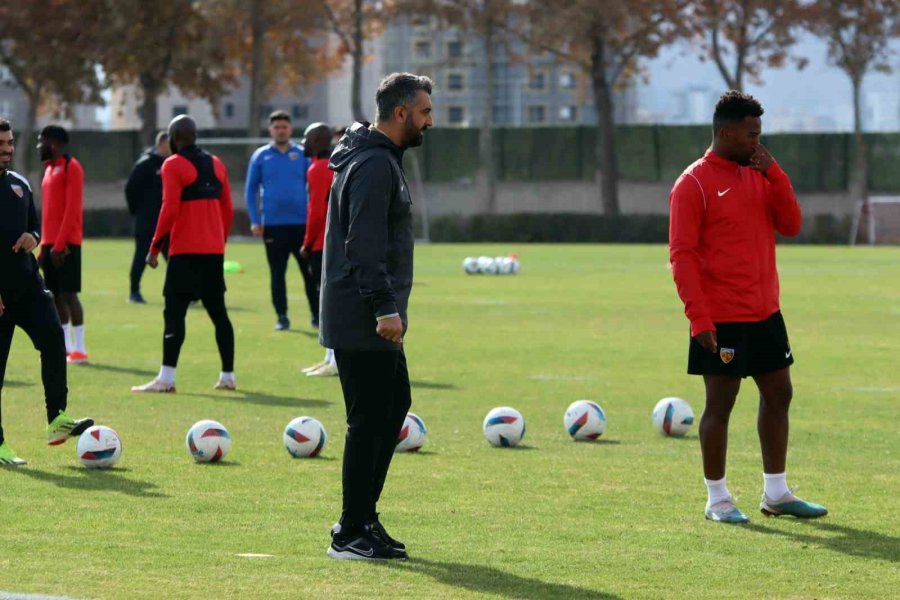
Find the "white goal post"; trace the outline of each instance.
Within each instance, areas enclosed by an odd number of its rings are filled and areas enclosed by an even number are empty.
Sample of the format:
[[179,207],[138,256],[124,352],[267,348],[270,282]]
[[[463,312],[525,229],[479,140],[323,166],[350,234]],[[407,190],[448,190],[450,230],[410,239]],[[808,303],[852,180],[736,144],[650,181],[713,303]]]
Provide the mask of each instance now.
[[868,212],[865,201],[858,201],[852,224],[849,243],[855,246],[860,238],[860,233],[864,233],[864,239],[869,245],[884,244],[900,244],[900,196],[888,196],[870,196],[868,203]]

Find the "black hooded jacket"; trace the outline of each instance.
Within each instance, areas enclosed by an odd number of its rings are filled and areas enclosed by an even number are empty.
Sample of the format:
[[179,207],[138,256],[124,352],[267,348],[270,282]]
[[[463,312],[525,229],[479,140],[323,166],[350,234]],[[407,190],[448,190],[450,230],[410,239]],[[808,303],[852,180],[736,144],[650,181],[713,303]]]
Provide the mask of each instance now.
[[406,327],[408,303],[413,281],[413,258],[414,236],[411,198],[402,165],[402,151],[385,134],[370,128],[368,123],[356,123],[345,134],[332,154],[329,166],[335,173],[330,195],[324,248],[320,319],[320,342],[326,347],[341,350],[398,350],[399,346],[376,335],[377,317],[398,314]]

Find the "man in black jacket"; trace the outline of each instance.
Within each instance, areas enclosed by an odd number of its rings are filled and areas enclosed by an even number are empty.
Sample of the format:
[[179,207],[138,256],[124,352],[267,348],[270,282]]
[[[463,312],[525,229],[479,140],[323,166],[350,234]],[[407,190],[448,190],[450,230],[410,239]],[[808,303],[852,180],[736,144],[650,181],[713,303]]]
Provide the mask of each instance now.
[[[46,288],[38,270],[37,262],[32,253],[39,243],[41,227],[37,217],[30,185],[23,176],[10,169],[14,151],[13,133],[9,121],[0,117],[0,390],[2,390],[8,358],[14,333],[17,326],[25,331],[41,354],[42,375],[48,423],[48,445],[62,444],[70,437],[79,435],[95,422],[91,419],[74,420],[64,412],[67,407],[67,393],[66,352],[62,328],[52,295]],[[0,424],[0,466],[18,466],[26,464],[11,448],[4,438],[4,432]]]
[[320,341],[324,347],[334,349],[347,412],[347,429],[343,465],[343,508],[340,523],[333,528],[329,557],[349,559],[406,559],[405,545],[388,535],[379,520],[376,506],[384,485],[396,442],[412,400],[403,341],[408,327],[407,308],[413,280],[413,228],[412,203],[401,160],[405,149],[423,144],[424,133],[432,124],[431,79],[406,73],[395,73],[382,80],[376,93],[377,117],[376,124],[356,123],[346,132],[332,155],[329,167],[336,172],[329,199],[321,292]]
[[[129,211],[134,219],[135,251],[130,272],[130,290],[129,303],[146,304],[140,290],[140,281],[146,265],[145,261],[156,226],[162,203],[162,182],[160,173],[163,162],[171,153],[166,132],[159,132],[156,137],[156,145],[142,154],[133,167],[125,187],[125,195]],[[167,256],[166,248],[162,255]]]

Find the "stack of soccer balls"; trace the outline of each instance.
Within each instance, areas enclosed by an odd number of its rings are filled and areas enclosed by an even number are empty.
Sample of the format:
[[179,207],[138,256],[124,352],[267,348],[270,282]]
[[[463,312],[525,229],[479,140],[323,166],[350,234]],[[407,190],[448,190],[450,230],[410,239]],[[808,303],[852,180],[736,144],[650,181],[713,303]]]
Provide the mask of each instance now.
[[471,275],[483,274],[494,275],[514,275],[518,273],[520,269],[520,264],[517,256],[515,254],[505,257],[491,257],[487,256],[475,257],[467,257],[463,263],[463,268],[465,273]]

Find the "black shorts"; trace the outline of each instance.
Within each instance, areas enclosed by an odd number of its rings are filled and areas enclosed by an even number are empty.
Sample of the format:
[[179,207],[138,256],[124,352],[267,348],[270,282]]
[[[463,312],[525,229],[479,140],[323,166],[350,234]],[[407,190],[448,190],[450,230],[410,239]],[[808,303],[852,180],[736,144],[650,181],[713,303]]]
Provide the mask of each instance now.
[[52,246],[46,245],[41,247],[40,264],[44,274],[44,280],[48,290],[55,295],[62,293],[77,293],[81,291],[81,273],[82,269],[81,252],[81,246],[69,244],[63,265],[57,269],[52,263],[50,255]]
[[694,375],[726,375],[743,378],[784,369],[794,363],[783,316],[779,310],[764,321],[750,322],[731,322],[715,323],[718,348],[718,353],[713,353],[703,348],[695,339],[691,338],[689,345],[688,373]]
[[169,257],[166,273],[163,296],[184,296],[193,300],[209,298],[224,294],[226,290],[224,274],[224,255],[182,254]]

